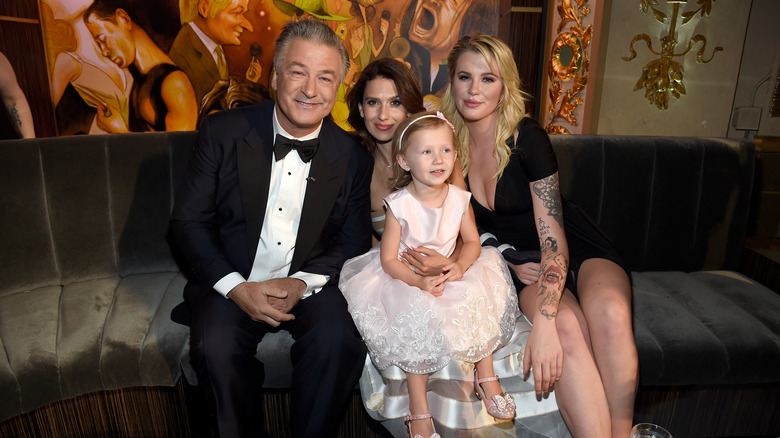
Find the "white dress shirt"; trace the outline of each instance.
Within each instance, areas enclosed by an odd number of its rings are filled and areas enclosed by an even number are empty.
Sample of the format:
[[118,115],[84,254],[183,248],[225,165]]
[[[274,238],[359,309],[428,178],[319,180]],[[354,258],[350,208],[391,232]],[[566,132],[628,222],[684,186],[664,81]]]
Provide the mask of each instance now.
[[[237,272],[230,273],[216,283],[213,288],[225,297],[238,284],[246,281],[261,282],[269,279],[291,277],[304,281],[306,285],[305,298],[319,291],[329,279],[329,276],[303,272],[289,273],[296,241],[311,162],[303,163],[298,154],[291,151],[283,159],[276,161],[274,156],[272,163],[269,190],[264,219],[255,259],[249,277],[246,279]],[[279,125],[275,107],[273,113],[273,122],[274,138],[279,134],[289,138],[297,138],[290,135]],[[319,137],[321,125],[313,133],[297,139],[302,141]]]

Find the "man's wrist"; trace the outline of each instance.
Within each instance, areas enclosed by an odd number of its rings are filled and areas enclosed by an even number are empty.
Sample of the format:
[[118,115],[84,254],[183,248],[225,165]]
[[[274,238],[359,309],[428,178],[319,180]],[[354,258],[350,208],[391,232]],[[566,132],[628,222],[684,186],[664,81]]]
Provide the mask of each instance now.
[[236,286],[247,281],[245,278],[236,272],[233,272],[220,279],[213,287],[217,292],[226,297]]

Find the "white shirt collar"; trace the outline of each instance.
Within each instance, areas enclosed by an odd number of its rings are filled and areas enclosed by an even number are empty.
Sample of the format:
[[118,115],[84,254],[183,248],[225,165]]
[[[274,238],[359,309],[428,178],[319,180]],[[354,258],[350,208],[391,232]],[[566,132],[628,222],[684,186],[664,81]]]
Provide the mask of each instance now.
[[206,47],[209,52],[216,63],[217,59],[214,51],[219,45],[217,44],[211,39],[193,22],[188,23],[196,34]]

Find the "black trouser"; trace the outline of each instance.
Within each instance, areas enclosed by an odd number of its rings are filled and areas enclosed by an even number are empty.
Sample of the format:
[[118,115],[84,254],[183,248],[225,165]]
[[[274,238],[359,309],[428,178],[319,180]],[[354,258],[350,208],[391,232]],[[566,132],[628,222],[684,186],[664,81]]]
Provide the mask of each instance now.
[[[293,364],[292,383],[292,437],[322,437],[335,435],[342,413],[360,376],[365,357],[365,347],[347,310],[347,304],[337,286],[330,286],[303,300],[292,310],[295,320],[281,324],[281,328],[290,332],[294,340],[290,355]],[[219,431],[222,438],[267,436],[262,423],[261,388],[263,377],[263,365],[255,357],[257,345],[270,328],[267,324],[253,321],[231,301],[212,291],[203,297],[192,307],[191,348],[192,361],[198,375],[199,385],[207,398],[211,398],[216,408]]]

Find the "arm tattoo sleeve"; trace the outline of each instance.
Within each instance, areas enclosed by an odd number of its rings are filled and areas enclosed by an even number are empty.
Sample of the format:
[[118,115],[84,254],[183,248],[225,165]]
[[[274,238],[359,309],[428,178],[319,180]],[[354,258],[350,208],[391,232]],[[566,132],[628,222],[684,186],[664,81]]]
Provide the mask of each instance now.
[[562,207],[559,188],[558,176],[557,173],[538,181],[533,184],[533,191],[543,202],[548,211],[548,215],[555,219],[563,229],[563,224]]
[[9,115],[11,119],[19,129],[22,127],[22,121],[19,115],[19,113],[16,107],[15,101],[12,105],[6,106]]

